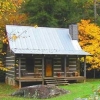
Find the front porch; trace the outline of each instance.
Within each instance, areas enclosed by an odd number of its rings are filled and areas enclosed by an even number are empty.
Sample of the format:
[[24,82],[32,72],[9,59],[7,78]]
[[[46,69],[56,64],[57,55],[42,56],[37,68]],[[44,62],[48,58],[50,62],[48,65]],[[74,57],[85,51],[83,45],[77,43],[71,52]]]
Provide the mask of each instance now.
[[18,57],[18,65],[19,65],[16,69],[16,75],[15,79],[18,83],[19,84],[19,88],[23,87],[22,86],[21,83],[24,82],[41,82],[41,84],[52,84],[56,85],[63,84],[69,84],[68,81],[72,80],[81,81],[85,81],[86,77],[86,60],[85,62],[86,57],[84,55],[84,76],[80,76],[80,68],[79,64],[80,62],[79,58],[81,58],[81,56],[62,56],[64,55],[60,56],[50,56],[46,55],[48,56],[36,56],[29,58],[28,56],[28,58],[23,56],[23,59],[22,56],[20,57]]
[[49,84],[54,85],[64,85],[69,84],[69,82],[70,80],[81,81],[85,82],[86,78],[83,76],[78,76],[64,77],[65,76],[57,77],[43,77],[45,78],[39,77],[29,76],[26,76],[22,77],[18,78],[20,77],[16,77],[16,80],[19,84],[19,88],[23,87],[22,86],[22,82],[39,82],[44,85],[44,84],[48,84],[47,85]]

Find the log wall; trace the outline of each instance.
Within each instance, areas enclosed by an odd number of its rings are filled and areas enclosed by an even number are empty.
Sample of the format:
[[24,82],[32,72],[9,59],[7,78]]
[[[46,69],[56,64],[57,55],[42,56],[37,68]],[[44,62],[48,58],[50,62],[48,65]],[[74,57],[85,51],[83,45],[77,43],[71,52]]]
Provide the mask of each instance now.
[[9,50],[9,47],[7,53],[7,54],[5,58],[5,66],[9,68],[10,68],[6,73],[6,75],[5,80],[7,84],[11,85],[15,85],[15,57],[13,53]]
[[[14,85],[15,83],[16,76],[17,77],[19,77],[19,70],[18,66],[15,66],[16,64],[18,65],[18,58],[14,58],[16,57],[13,55],[7,55],[6,58],[6,67],[11,67],[9,66],[13,67],[6,73],[7,83],[11,85]],[[34,64],[33,69],[31,72],[28,72],[27,69],[28,66],[25,65],[27,65],[26,62],[26,58],[27,57],[23,56],[21,58],[21,77],[26,76],[34,76],[35,70],[36,69],[38,69],[39,73],[43,74],[42,73],[42,56],[40,57],[37,56],[36,58],[36,56],[34,57],[31,56],[33,60]],[[53,76],[56,76],[58,72],[62,73],[63,77],[64,75],[64,57],[62,56],[58,56],[56,57],[52,57],[53,63]],[[75,72],[77,69],[77,56],[68,56],[66,60],[66,70],[67,68],[66,72]],[[24,76],[22,72],[26,73],[24,74]]]

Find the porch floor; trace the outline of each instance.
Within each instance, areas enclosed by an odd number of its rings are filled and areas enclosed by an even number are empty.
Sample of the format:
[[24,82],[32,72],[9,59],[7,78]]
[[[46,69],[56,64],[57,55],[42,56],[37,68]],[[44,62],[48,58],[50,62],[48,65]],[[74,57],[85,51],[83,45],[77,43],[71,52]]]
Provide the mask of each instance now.
[[[40,83],[44,84],[44,81],[49,79],[54,80],[62,79],[62,78],[68,81],[72,80],[81,81],[85,82],[86,78],[82,76],[78,76],[66,77],[61,76],[63,77],[43,77],[45,78],[39,77],[29,76],[25,76],[23,77],[18,78],[20,77],[16,77],[16,81],[20,82],[19,83],[19,88],[21,88],[21,83],[24,82],[42,82]],[[56,84],[55,83],[55,85],[56,85]]]

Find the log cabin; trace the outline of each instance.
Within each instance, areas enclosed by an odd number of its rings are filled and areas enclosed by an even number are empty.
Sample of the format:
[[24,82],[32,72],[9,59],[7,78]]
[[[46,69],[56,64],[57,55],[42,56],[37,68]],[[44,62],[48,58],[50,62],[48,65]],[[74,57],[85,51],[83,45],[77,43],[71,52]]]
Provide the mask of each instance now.
[[[6,25],[6,29],[8,40],[7,52],[6,57],[6,67],[10,67],[10,69],[6,74],[6,80],[7,84],[12,85],[18,84],[19,88],[21,88],[23,82],[41,82],[41,84],[53,84],[57,85],[62,84],[68,84],[68,81],[71,80],[85,80],[86,78],[86,56],[90,55],[89,53],[84,51],[80,46],[78,42],[78,34],[77,25],[73,24],[68,27],[70,28],[62,28],[42,27],[23,26],[13,25]],[[80,76],[80,60],[83,56],[84,60],[84,76]]]

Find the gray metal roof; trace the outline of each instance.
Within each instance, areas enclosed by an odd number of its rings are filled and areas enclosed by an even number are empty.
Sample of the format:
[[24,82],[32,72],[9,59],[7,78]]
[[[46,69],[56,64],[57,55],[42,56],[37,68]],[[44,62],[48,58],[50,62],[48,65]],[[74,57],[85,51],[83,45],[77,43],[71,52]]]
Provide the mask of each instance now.
[[6,29],[9,43],[10,47],[11,50],[16,54],[49,54],[66,55],[88,55],[90,54],[82,50],[77,40],[72,40],[69,33],[69,29],[63,28],[57,28],[41,27],[37,27],[23,26],[10,25],[6,25]]

